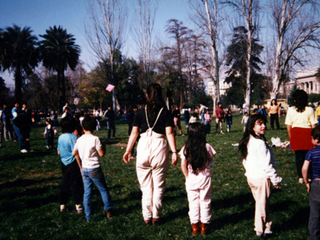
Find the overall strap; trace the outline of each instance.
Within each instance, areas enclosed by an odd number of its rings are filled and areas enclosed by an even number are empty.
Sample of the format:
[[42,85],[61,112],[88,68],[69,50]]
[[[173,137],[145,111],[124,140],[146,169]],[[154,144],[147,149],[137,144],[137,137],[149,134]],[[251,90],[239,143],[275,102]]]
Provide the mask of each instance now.
[[161,108],[155,121],[153,126],[151,127],[153,128],[150,127],[148,119],[147,111],[147,107],[145,107],[145,110],[146,120],[149,130],[150,128],[153,129],[157,122],[163,109],[164,108]]

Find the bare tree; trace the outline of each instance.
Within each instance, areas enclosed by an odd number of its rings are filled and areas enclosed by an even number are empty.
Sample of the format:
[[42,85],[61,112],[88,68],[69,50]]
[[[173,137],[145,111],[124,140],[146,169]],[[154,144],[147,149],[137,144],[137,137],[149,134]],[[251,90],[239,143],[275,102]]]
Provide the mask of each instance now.
[[[90,22],[85,27],[85,31],[87,40],[90,47],[94,53],[97,58],[106,64],[110,61],[111,69],[111,83],[115,86],[114,79],[114,55],[116,51],[122,49],[123,39],[123,35],[124,35],[127,17],[127,13],[121,0],[90,0],[88,6],[88,11],[90,15]],[[113,109],[116,110],[115,90],[112,90]]]
[[175,86],[178,92],[179,96],[179,105],[182,106],[185,100],[184,92],[186,85],[186,77],[183,72],[183,70],[187,61],[185,57],[186,46],[190,36],[191,30],[184,26],[182,22],[176,19],[171,19],[167,21],[166,32],[171,35],[169,36],[174,39],[175,43],[172,47],[166,47],[167,52],[173,60],[173,64],[175,73]]
[[216,0],[203,0],[195,1],[189,0],[190,4],[196,13],[196,18],[192,17],[193,20],[198,27],[203,30],[204,33],[208,36],[209,40],[207,44],[210,50],[210,54],[211,58],[209,66],[209,73],[217,89],[215,98],[214,99],[214,108],[215,106],[215,101],[220,100],[219,87],[219,73],[220,63],[222,63],[224,57],[223,56],[219,62],[218,51],[218,44],[217,42],[219,38],[218,30],[219,24],[223,21],[222,14],[222,9],[218,9],[220,3]]
[[133,36],[138,48],[143,65],[144,70],[146,78],[146,86],[150,85],[150,71],[151,57],[151,53],[153,46],[153,32],[154,24],[157,8],[158,1],[144,0],[137,0],[139,5],[139,23],[135,29],[134,28]]
[[318,12],[317,0],[274,0],[270,6],[272,10],[274,27],[276,32],[276,50],[272,83],[272,89],[270,95],[272,100],[277,97],[281,83],[287,79],[289,73],[295,65],[299,65],[303,66],[303,56],[308,48],[315,48],[319,49],[320,45],[319,31],[320,25],[320,18]]

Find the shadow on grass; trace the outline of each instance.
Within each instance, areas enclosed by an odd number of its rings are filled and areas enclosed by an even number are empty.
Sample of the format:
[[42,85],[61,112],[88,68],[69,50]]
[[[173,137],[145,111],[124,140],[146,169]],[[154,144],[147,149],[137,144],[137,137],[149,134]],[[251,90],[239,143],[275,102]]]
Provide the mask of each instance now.
[[278,231],[284,231],[297,229],[301,227],[302,226],[306,226],[308,225],[309,215],[309,209],[308,207],[300,208],[296,211],[290,211],[290,207],[296,205],[297,203],[293,201],[288,200],[280,203],[275,204],[271,206],[272,208],[271,212],[272,211],[277,212],[275,211],[283,212],[287,211],[291,213],[293,215],[287,220],[282,221],[280,225],[275,225],[275,230]]
[[[1,214],[3,214],[7,217],[17,211],[29,209],[35,209],[44,205],[52,203],[59,203],[59,194],[52,194],[59,191],[59,186],[51,186],[53,185],[29,188],[25,190],[20,189],[16,191],[12,191],[12,188],[23,188],[37,184],[46,184],[49,182],[56,181],[57,179],[56,177],[38,181],[34,180],[19,180],[12,182],[0,185],[2,194],[1,195]],[[3,191],[3,189],[10,189],[7,191]]]

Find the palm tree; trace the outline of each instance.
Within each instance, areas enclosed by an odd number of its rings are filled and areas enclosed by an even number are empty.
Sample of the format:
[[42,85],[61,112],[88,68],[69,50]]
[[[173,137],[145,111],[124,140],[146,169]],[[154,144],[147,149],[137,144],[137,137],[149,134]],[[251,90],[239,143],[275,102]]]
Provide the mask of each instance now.
[[8,27],[4,29],[5,30],[0,29],[0,70],[4,71],[8,70],[9,72],[14,71],[15,89],[15,97],[17,102],[21,102],[22,96],[22,91],[21,89],[24,78],[32,74],[34,68],[38,65],[39,59],[39,53],[37,47],[37,37],[31,34],[32,30],[28,27],[21,28],[15,25],[12,27]]
[[45,39],[40,42],[40,48],[43,65],[50,70],[53,70],[57,72],[58,86],[58,94],[59,96],[60,112],[63,105],[66,101],[65,90],[65,79],[64,72],[68,67],[74,71],[78,63],[80,52],[80,47],[75,44],[75,39],[73,35],[67,33],[66,29],[63,29],[60,25],[58,28],[55,26],[49,28],[44,35],[39,36]]

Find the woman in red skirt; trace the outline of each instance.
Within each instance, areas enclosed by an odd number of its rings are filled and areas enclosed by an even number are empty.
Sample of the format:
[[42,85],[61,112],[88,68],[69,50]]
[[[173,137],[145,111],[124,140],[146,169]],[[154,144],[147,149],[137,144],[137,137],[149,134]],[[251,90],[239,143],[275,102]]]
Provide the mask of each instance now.
[[303,184],[303,180],[301,171],[306,154],[309,150],[313,148],[311,133],[312,128],[316,127],[317,121],[314,112],[312,108],[307,106],[308,104],[308,96],[306,92],[302,90],[298,89],[292,94],[293,100],[293,106],[289,108],[287,114],[285,122],[289,136],[290,140],[290,145],[296,156],[296,163],[298,174],[299,179],[299,183]]

